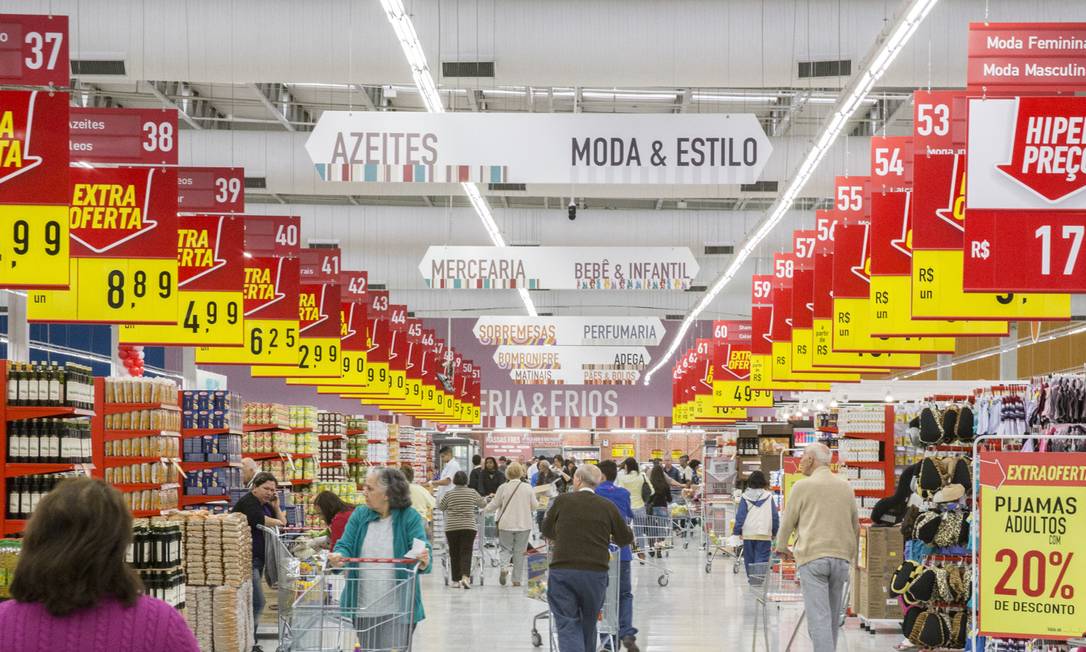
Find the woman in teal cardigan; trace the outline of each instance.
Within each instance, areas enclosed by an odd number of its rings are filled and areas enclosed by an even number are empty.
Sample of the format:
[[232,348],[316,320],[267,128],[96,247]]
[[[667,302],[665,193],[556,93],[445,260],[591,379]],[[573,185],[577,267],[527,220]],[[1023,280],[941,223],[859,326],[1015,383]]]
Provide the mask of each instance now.
[[[419,572],[429,572],[431,547],[426,535],[422,517],[412,508],[409,483],[398,469],[379,467],[367,473],[365,488],[366,505],[356,508],[349,519],[344,532],[329,559],[331,566],[341,566],[343,557],[382,558],[405,558],[412,547],[415,538],[425,542],[426,546],[419,558]],[[342,610],[355,615],[354,622],[363,649],[394,649],[407,646],[418,622],[425,617],[417,574],[415,580],[412,616],[409,620],[400,615],[407,612],[407,604],[395,605],[396,601],[407,597],[406,591],[394,590],[395,580],[407,577],[407,565],[349,564],[346,584],[340,602]],[[358,588],[363,585],[363,604],[359,605]]]

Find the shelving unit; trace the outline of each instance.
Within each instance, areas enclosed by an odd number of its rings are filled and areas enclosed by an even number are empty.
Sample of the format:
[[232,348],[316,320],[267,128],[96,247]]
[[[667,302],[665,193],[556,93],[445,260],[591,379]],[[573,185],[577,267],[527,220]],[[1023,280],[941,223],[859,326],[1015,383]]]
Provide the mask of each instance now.
[[[80,472],[90,475],[95,471],[96,464],[48,462],[44,463],[7,462],[9,423],[15,421],[48,418],[93,418],[96,410],[67,406],[30,406],[8,405],[8,385],[7,381],[9,361],[0,360],[0,538],[19,534],[25,529],[26,519],[7,517],[8,498],[7,491],[8,480],[14,478],[69,472]],[[92,427],[91,440],[93,453],[95,442],[94,432]]]
[[[882,432],[868,432],[850,431],[848,425],[838,422],[838,427],[833,429],[838,435],[838,456],[843,466],[847,469],[874,470],[882,470],[883,485],[881,489],[873,489],[853,488],[858,499],[871,498],[882,498],[893,494],[896,478],[896,457],[894,423],[895,417],[893,405],[883,405],[882,410]],[[842,441],[859,440],[878,442],[879,460],[849,461],[841,450]],[[870,513],[870,506],[865,507],[861,505],[861,517]]]

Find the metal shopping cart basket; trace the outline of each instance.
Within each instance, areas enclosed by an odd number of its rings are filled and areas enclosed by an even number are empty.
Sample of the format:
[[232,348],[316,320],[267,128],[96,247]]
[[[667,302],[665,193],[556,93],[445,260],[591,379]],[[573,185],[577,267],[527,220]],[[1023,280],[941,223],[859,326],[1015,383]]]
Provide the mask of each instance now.
[[683,550],[687,549],[696,536],[696,532],[700,521],[700,517],[694,497],[694,489],[686,489],[675,493],[675,502],[669,506],[669,513],[672,518],[676,546],[681,543]]
[[[751,596],[757,602],[753,629],[752,652],[756,651],[759,629],[759,619],[766,652],[769,652],[769,604],[798,603],[802,604],[803,598],[795,562],[771,557],[768,562],[751,564],[748,569],[748,579],[747,586]],[[797,621],[783,650],[789,652],[806,617],[804,610]],[[837,627],[843,627],[848,604],[849,584],[847,579],[843,587],[842,612],[838,618]]]
[[[608,649],[618,650],[619,603],[620,573],[620,549],[613,545],[610,548],[610,555],[608,571],[608,584],[604,597],[604,603],[598,618],[597,632],[599,637],[598,650]],[[526,596],[532,599],[547,602],[547,585],[549,573],[549,551],[540,549],[526,556],[527,568]],[[541,647],[543,642],[538,623],[543,620],[549,620],[548,650],[558,651],[557,632],[553,625],[553,619],[548,609],[535,615],[532,622],[531,639],[533,647]]]
[[295,556],[293,550],[298,549],[298,543],[303,535],[301,530],[281,531],[277,529],[258,525],[264,534],[265,546],[265,578],[270,586],[277,591],[277,632],[279,643],[278,650],[289,650],[293,635],[293,607],[297,598],[318,581],[320,566],[319,560]]
[[632,527],[635,537],[635,543],[638,547],[644,542],[645,548],[635,547],[633,551],[641,566],[648,566],[661,572],[656,581],[662,587],[667,586],[672,572],[666,561],[675,546],[675,538],[676,532],[673,520],[669,511],[669,515],[635,515]]
[[417,581],[418,561],[414,559],[387,559],[345,558],[346,568],[341,572],[322,565],[316,580],[297,596],[292,606],[292,638],[288,647],[280,648],[283,652],[313,652],[333,650],[349,651],[359,649],[369,652],[411,652],[415,617],[414,610]]
[[[450,577],[451,569],[446,534],[445,515],[442,510],[434,509],[433,514],[433,524],[432,529],[433,535],[431,539],[435,563],[440,563],[442,580],[445,586],[456,582]],[[485,519],[481,512],[477,517],[477,531],[473,547],[471,573],[471,580],[472,584],[484,585],[485,581],[483,573],[484,560],[492,551],[493,555],[492,566],[498,566],[498,548],[497,544],[492,548],[487,548],[484,532]]]
[[702,548],[705,554],[705,563],[704,567],[706,574],[711,573],[714,558],[719,555],[725,558],[733,558],[732,571],[738,573],[742,561],[743,551],[741,540],[731,534],[734,522],[736,505],[730,497],[725,499],[703,500],[701,505],[702,533]]
[[486,565],[496,569],[500,564],[500,542],[495,513],[482,511],[479,513],[478,528],[478,534],[476,542],[478,553],[481,560],[480,569],[480,574]]

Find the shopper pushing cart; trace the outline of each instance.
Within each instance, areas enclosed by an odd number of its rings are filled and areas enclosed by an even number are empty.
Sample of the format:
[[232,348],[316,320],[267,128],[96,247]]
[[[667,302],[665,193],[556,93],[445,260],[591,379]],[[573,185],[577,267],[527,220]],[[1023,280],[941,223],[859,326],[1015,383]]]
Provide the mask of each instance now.
[[[556,497],[543,522],[542,533],[552,544],[547,591],[547,597],[554,629],[557,633],[560,652],[594,652],[597,642],[597,620],[604,603],[611,557],[609,545],[628,546],[633,542],[633,532],[613,503],[595,494],[595,490],[603,481],[603,474],[596,466],[586,464],[578,468],[573,479],[574,491]],[[627,645],[628,650],[637,650],[636,646]]]
[[752,565],[765,563],[769,561],[774,538],[777,534],[779,527],[779,515],[771,492],[767,490],[768,484],[762,471],[755,470],[748,476],[746,488],[739,501],[732,534],[742,537],[743,550],[742,555],[749,582],[753,582],[751,571]]

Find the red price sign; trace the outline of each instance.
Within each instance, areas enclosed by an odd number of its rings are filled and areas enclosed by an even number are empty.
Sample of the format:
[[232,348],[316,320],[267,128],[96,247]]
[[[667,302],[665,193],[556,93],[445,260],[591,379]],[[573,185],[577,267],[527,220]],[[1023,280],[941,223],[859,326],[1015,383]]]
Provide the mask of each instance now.
[[191,213],[210,212],[217,213],[244,213],[244,168],[210,167],[184,167],[178,169],[178,196],[180,211]]
[[67,86],[70,80],[69,44],[68,39],[68,17],[60,15],[53,16],[2,14],[0,18],[0,83],[39,86]]
[[339,283],[341,270],[340,271],[341,250],[337,247],[309,247],[301,249],[300,256],[300,276],[303,283]]
[[870,216],[870,209],[868,199],[870,195],[870,184],[871,178],[867,176],[837,176],[835,180],[835,186],[834,207],[845,223],[854,223],[864,220]]
[[[970,210],[965,245],[964,287],[965,291],[1086,292],[1086,211],[1012,211]],[[1015,261],[1013,265],[1006,264],[1011,260]]]
[[913,177],[913,163],[912,136],[873,136],[871,140],[871,166],[873,185],[872,192],[884,192],[911,188]]
[[91,108],[71,108],[69,149],[72,162],[154,165],[159,164],[176,165],[178,158],[177,111],[161,109]]
[[344,301],[349,301],[363,303],[367,302],[368,278],[368,271],[341,271],[339,281]]
[[70,199],[69,168],[67,148],[69,107],[67,94],[38,91],[0,91],[0,204],[68,204]]
[[280,256],[297,257],[300,252],[300,217],[294,216],[245,216],[245,252],[252,256]]
[[914,174],[913,211],[914,248],[926,250],[962,250],[965,214],[965,174],[966,168],[964,143],[966,138],[965,125],[967,115],[966,96],[958,91],[915,91],[914,96]]
[[833,258],[833,295],[834,299],[849,298],[868,298],[870,290],[870,224],[852,224],[838,229],[835,250]]

